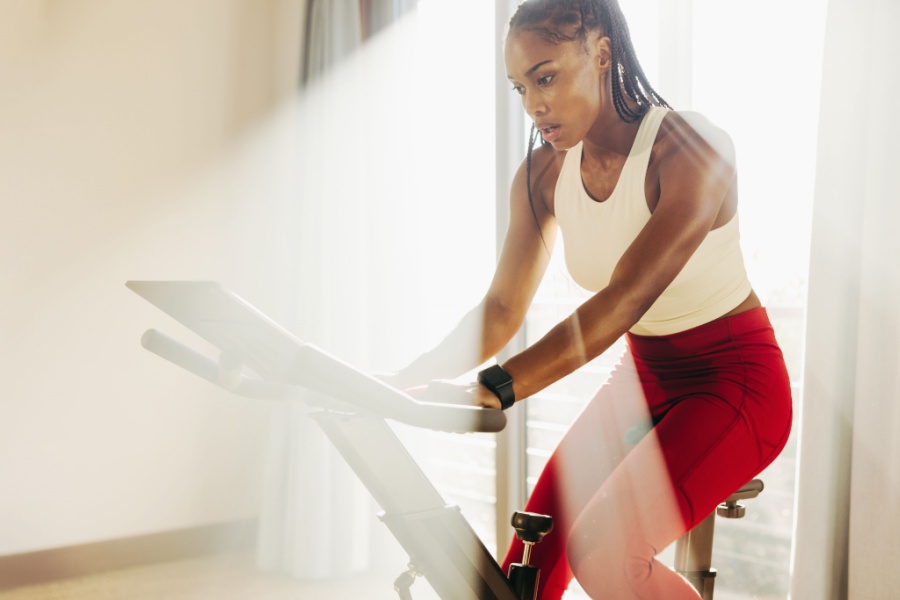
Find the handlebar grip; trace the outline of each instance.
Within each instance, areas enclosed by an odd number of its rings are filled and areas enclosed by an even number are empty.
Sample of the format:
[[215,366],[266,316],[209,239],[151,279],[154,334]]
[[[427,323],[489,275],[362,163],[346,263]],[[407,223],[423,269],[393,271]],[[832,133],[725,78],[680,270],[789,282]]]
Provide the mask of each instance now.
[[150,329],[145,332],[141,338],[141,345],[149,351],[189,371],[206,380],[218,385],[218,376],[219,370],[218,363],[207,356],[184,345],[154,329]]

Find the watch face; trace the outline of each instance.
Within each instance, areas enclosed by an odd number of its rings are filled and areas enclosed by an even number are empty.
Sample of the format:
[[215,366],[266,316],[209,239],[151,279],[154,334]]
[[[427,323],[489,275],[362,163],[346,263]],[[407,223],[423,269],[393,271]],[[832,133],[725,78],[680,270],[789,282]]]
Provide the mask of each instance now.
[[496,365],[482,372],[483,378],[491,387],[498,388],[511,383],[513,378],[499,366]]
[[515,400],[512,385],[513,381],[511,376],[498,365],[495,365],[480,372],[478,376],[479,382],[486,387],[496,395],[500,401],[502,409],[508,408],[514,404]]

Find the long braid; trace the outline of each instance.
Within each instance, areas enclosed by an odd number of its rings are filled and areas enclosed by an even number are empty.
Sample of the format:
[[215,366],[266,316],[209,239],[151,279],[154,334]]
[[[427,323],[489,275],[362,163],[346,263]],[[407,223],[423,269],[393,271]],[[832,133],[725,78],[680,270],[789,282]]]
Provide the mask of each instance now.
[[[545,248],[547,247],[546,242],[543,237],[533,199],[532,184],[531,185],[532,162],[533,149],[536,141],[540,136],[535,124],[532,124],[527,150],[526,161],[526,181],[529,204],[535,223],[538,227],[538,231]],[[544,144],[543,139],[541,144]]]
[[[636,122],[647,109],[643,101],[641,78],[646,79],[640,66],[634,58],[633,49],[629,48],[630,34],[624,37],[620,34],[610,38],[611,43],[614,69],[613,74],[612,94],[615,107],[621,118],[628,122]],[[615,32],[628,31],[627,24],[620,18],[621,12],[611,10],[607,8],[606,20],[610,25],[611,30]],[[623,91],[632,100],[638,104],[638,111],[632,110],[623,98]],[[630,74],[627,78],[626,71]]]

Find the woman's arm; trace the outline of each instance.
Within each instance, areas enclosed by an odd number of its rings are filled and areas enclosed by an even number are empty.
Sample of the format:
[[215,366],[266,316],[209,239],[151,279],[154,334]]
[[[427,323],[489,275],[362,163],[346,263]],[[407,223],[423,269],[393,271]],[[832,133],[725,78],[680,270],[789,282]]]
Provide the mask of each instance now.
[[514,177],[510,195],[510,222],[492,282],[482,301],[465,315],[457,326],[432,350],[421,356],[390,379],[393,384],[403,388],[426,383],[435,379],[456,377],[480,365],[500,352],[520,328],[548,264],[556,233],[555,219],[547,209],[543,196],[547,187],[555,185],[554,168],[555,152],[548,148],[539,148],[533,153],[532,184],[535,212],[530,208],[527,190],[525,163],[521,165]]
[[722,143],[721,132],[714,144],[712,134],[704,136],[677,114],[669,114],[666,132],[656,146],[660,197],[648,222],[618,262],[608,286],[592,297],[532,346],[503,363],[502,367],[513,377],[515,397],[521,399],[530,396],[577,369],[603,352],[636,323],[674,279],[719,219],[720,214],[736,209],[734,158],[729,139]]

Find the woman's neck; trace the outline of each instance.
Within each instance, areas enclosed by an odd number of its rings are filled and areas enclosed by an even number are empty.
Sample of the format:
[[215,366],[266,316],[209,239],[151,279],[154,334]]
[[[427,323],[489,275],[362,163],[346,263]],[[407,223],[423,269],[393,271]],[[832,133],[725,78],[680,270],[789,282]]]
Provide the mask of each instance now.
[[631,152],[641,120],[631,123],[623,121],[614,110],[606,111],[613,114],[605,114],[600,116],[588,132],[584,139],[583,154],[587,157],[602,157],[611,154],[626,156]]

